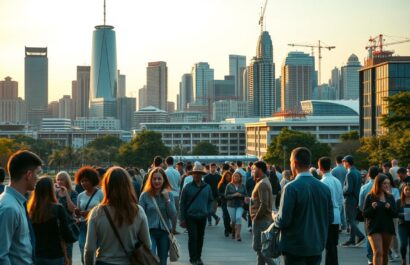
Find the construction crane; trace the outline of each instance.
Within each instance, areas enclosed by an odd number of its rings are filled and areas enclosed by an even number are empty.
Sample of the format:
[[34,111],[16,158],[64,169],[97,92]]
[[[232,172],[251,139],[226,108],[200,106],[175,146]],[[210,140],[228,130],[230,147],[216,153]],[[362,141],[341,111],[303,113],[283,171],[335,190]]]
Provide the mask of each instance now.
[[265,0],[265,3],[263,9],[261,11],[261,15],[259,20],[259,24],[261,27],[261,32],[263,32],[263,25],[264,17],[268,1],[269,0]]
[[382,34],[377,35],[379,36],[371,37],[369,39],[369,45],[365,47],[369,52],[369,58],[377,57],[378,58],[389,57],[393,55],[394,51],[392,51],[384,50],[383,47],[409,42],[410,42],[410,38],[405,38],[404,40],[387,43],[385,43],[384,35]]
[[336,48],[337,47],[333,46],[322,45],[320,39],[318,42],[318,45],[300,44],[288,44],[288,46],[295,47],[308,47],[312,49],[312,56],[314,56],[314,48],[318,48],[318,69],[319,81],[318,79],[319,86],[321,83],[321,58],[322,60],[321,49],[324,48],[329,50],[329,51]]

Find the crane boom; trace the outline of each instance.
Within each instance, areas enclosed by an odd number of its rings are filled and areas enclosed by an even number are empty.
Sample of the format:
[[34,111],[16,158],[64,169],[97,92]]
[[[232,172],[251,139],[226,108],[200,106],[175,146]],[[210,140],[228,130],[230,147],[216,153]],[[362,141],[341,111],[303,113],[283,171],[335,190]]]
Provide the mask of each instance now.
[[265,0],[265,3],[263,8],[261,12],[261,15],[259,20],[259,24],[261,27],[261,32],[263,32],[263,25],[264,17],[268,1],[269,0]]

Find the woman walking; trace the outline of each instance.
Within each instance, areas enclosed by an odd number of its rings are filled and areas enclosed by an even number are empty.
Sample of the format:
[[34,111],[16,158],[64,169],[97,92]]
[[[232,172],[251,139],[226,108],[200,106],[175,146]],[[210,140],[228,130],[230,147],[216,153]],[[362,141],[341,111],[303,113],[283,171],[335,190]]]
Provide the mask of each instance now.
[[410,233],[410,182],[405,182],[403,186],[401,191],[400,198],[397,202],[398,214],[399,219],[398,230],[398,234],[400,241],[400,249],[402,260],[402,265],[406,265],[406,260],[407,248],[409,247]]
[[74,243],[77,239],[73,232],[68,225],[68,217],[66,212],[62,205],[58,204],[55,194],[54,184],[50,177],[42,177],[37,183],[34,191],[28,203],[28,211],[33,227],[36,239],[35,256],[36,254],[37,265],[62,265],[66,264],[66,254],[65,243]]
[[81,254],[81,259],[84,264],[84,249],[85,241],[87,233],[87,222],[86,224],[87,217],[91,209],[98,205],[101,201],[103,199],[104,195],[101,190],[96,187],[99,185],[99,173],[93,168],[88,166],[84,166],[78,170],[75,176],[75,182],[81,185],[84,191],[79,194],[77,198],[77,207],[75,210],[75,214],[79,219],[79,226],[80,230],[79,241],[79,246]]
[[244,199],[246,195],[246,189],[244,184],[242,184],[242,176],[238,172],[234,172],[231,182],[226,186],[225,196],[227,200],[227,206],[231,221],[232,233],[232,239],[236,239],[237,241],[241,241],[241,220],[244,209],[243,210],[244,203]]
[[[141,195],[139,203],[146,213],[149,225],[149,231],[152,244],[151,250],[159,256],[161,265],[166,265],[167,261],[170,244],[168,236],[169,232],[172,228],[172,219],[176,217],[176,209],[173,196],[170,192],[171,187],[164,169],[158,167],[152,170],[149,175],[143,192]],[[167,224],[162,223],[161,216]]]
[[231,182],[232,178],[232,173],[229,171],[227,171],[222,174],[222,178],[218,184],[218,191],[221,202],[221,206],[223,214],[224,230],[225,237],[229,237],[229,234],[232,233],[232,228],[230,223],[231,221],[228,210],[227,205],[227,200],[225,196],[226,186]]
[[[127,171],[120,167],[112,167],[106,173],[102,181],[102,189],[104,192],[104,197],[100,205],[94,208],[90,213],[88,221],[88,227],[85,248],[85,265],[94,265],[94,257],[96,257],[96,265],[130,264],[129,256],[124,252],[131,253],[138,242],[139,242],[149,247],[151,244],[149,236],[147,218],[142,207],[138,205],[137,199],[131,183],[131,179]],[[123,245],[125,249],[124,250],[115,234],[114,229],[116,229]],[[111,226],[110,219],[113,223],[114,227]]]
[[384,174],[379,174],[376,178],[371,190],[367,196],[365,202],[363,214],[366,219],[366,228],[368,232],[368,237],[373,253],[373,265],[386,265],[388,262],[388,254],[392,238],[395,234],[393,219],[397,216],[396,204],[393,196],[389,193],[390,185],[390,180]]

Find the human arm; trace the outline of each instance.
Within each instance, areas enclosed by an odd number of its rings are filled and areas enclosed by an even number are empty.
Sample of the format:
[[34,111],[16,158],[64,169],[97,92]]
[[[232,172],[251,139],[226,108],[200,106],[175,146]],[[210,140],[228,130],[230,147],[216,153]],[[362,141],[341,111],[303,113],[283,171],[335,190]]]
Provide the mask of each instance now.
[[97,215],[97,211],[95,211],[99,208],[94,208],[91,212],[88,220],[87,229],[87,235],[86,237],[87,239],[85,243],[84,252],[84,265],[94,265],[94,261],[95,253],[97,246],[97,227],[96,223]]
[[353,175],[349,172],[346,176],[343,189],[343,195],[346,196],[347,196],[353,193]]
[[56,205],[57,215],[57,217],[59,221],[59,228],[61,235],[62,239],[67,243],[73,243],[77,241],[78,239],[73,233],[72,229],[69,225],[68,218],[69,218],[67,213],[65,209],[60,205]]
[[9,254],[14,234],[16,230],[21,223],[21,216],[19,216],[17,211],[11,207],[4,206],[0,208],[0,226],[2,230],[0,249],[0,264],[8,265],[12,265],[9,256]]
[[366,186],[362,186],[360,190],[359,197],[359,201],[358,206],[361,211],[363,211],[364,203],[365,202],[366,190],[365,191]]
[[363,216],[366,218],[371,218],[374,216],[377,206],[378,208],[377,203],[370,194],[366,196],[363,211]]
[[185,220],[185,215],[187,199],[187,187],[184,187],[182,190],[180,198],[180,216],[181,223],[183,223]]
[[256,212],[254,219],[256,220],[261,219],[266,211],[271,210],[268,205],[267,203],[272,193],[272,191],[269,185],[264,184],[266,183],[261,183],[258,189],[258,197],[260,201],[259,206],[259,207]]
[[166,212],[169,219],[172,220],[176,217],[177,214],[175,205],[175,201],[174,196],[170,193],[171,192],[165,191],[168,195],[168,197],[165,197],[166,201]]
[[143,211],[142,207],[139,207],[139,209],[138,214],[141,215],[140,230],[139,228],[138,239],[139,241],[144,244],[149,248],[151,248],[151,242],[149,232],[148,222],[147,217],[144,210]]
[[[387,202],[385,206],[387,211],[387,214],[392,218],[397,218],[398,216],[397,206],[392,195],[389,195],[387,201]],[[388,202],[388,206],[387,204]]]
[[294,207],[295,207],[295,200],[296,196],[295,191],[294,191],[292,186],[288,185],[286,185],[282,191],[280,202],[279,210],[275,218],[274,223],[275,221],[275,226],[281,229],[283,229],[287,228],[292,220]]

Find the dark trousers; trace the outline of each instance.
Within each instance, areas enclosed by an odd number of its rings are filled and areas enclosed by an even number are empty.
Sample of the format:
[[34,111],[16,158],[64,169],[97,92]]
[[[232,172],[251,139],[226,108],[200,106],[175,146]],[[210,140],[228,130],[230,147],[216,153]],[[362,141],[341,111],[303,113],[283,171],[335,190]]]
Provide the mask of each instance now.
[[221,206],[223,214],[223,218],[225,233],[231,233],[232,231],[230,223],[230,218],[229,213],[227,209],[227,205],[226,202],[222,202]]
[[[398,234],[400,242],[400,249],[401,255],[403,260],[406,259],[407,249],[409,247],[410,231],[410,225],[408,225],[404,223],[405,224],[399,224],[398,227]],[[409,259],[410,261],[410,256]]]
[[330,224],[328,230],[328,236],[326,244],[326,253],[325,264],[328,265],[338,265],[338,259],[337,248],[339,236],[339,225],[337,224]]
[[295,256],[289,253],[284,252],[283,255],[284,264],[287,265],[320,265],[321,261],[321,255],[315,256]]
[[356,237],[360,238],[364,238],[364,236],[362,232],[359,229],[357,225],[356,217],[357,213],[357,209],[356,206],[348,204],[345,204],[345,210],[347,222],[350,226],[350,234],[349,241],[354,242],[356,242]]
[[206,223],[206,217],[198,219],[200,218],[187,217],[186,220],[187,227],[188,233],[188,247],[190,259],[190,262],[194,262],[198,261],[201,257],[204,238],[204,235]]

